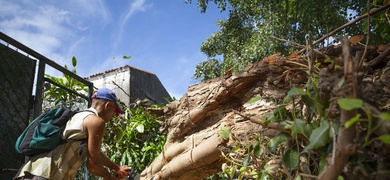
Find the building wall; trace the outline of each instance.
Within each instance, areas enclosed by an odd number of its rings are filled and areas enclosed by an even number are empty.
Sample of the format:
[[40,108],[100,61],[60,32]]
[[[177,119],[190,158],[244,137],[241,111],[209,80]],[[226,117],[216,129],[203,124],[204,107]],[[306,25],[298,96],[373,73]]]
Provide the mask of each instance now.
[[145,73],[145,72],[138,69],[131,69],[130,74],[130,92],[132,97],[135,97],[139,99],[137,100],[142,100],[146,99],[151,101],[152,104],[167,104],[169,99],[171,99],[169,94],[164,87],[156,75],[151,73]]
[[165,104],[168,102],[165,98],[170,98],[170,96],[156,75],[152,73],[148,72],[127,65],[116,69],[109,70],[103,73],[96,74],[86,78],[93,83],[96,88],[102,88],[104,87],[112,89],[116,94],[119,100],[128,106],[138,100],[149,99],[151,104]]

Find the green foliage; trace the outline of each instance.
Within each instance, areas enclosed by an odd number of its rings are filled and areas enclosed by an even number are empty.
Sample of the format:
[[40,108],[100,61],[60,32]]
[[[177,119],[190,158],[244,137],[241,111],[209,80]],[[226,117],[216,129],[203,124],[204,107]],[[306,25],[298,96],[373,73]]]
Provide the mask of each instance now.
[[[229,10],[229,18],[216,22],[220,29],[203,42],[201,50],[208,58],[196,66],[194,77],[202,81],[218,77],[224,74],[241,70],[249,64],[257,62],[263,58],[278,52],[286,55],[296,50],[290,43],[281,43],[277,38],[306,45],[308,32],[311,32],[313,41],[323,36],[344,24],[371,10],[384,5],[388,1],[380,0],[375,0],[368,6],[367,1],[319,0],[310,1],[284,0],[275,1],[269,0],[198,0],[197,4],[202,13],[206,12],[209,3],[213,2],[222,11]],[[279,167],[274,164],[264,163],[274,156],[282,158],[282,162],[290,171],[285,173],[292,175],[296,179],[303,178],[298,174],[301,155],[307,155],[311,157],[310,165],[312,174],[318,174],[323,170],[327,163],[326,159],[333,149],[333,142],[340,127],[351,128],[358,124],[360,134],[356,141],[359,151],[364,151],[366,147],[375,141],[390,143],[390,136],[386,135],[375,137],[371,136],[376,127],[372,125],[373,118],[390,121],[390,113],[374,114],[369,108],[364,107],[364,101],[360,99],[345,98],[332,100],[322,98],[317,87],[319,74],[313,73],[304,88],[293,86],[284,99],[283,104],[292,104],[292,108],[282,105],[275,107],[273,112],[265,116],[264,124],[272,122],[277,123],[290,130],[292,134],[279,133],[273,138],[262,141],[255,140],[250,144],[239,142],[230,152],[234,157],[224,156],[229,163],[222,165],[222,173],[209,178],[218,179],[288,179],[283,173],[275,174],[271,173]],[[389,41],[390,36],[386,13],[381,13],[370,17],[370,25],[366,19],[344,29],[333,36],[346,35],[367,35],[367,27],[370,27],[370,44],[377,44]],[[340,110],[356,110],[357,114],[344,124],[340,124],[340,118],[328,117],[329,104],[336,102]],[[369,167],[365,162],[368,158],[358,153],[350,158],[359,160],[350,162],[361,167]],[[315,49],[334,42],[327,40],[322,43],[316,45]],[[339,88],[344,87],[345,79],[343,76],[338,83]],[[250,99],[250,104],[258,101],[257,97]],[[227,135],[226,131],[220,131],[219,134]],[[259,142],[266,144],[266,147],[259,146]],[[186,0],[190,4],[192,0]],[[341,175],[338,179],[344,179]],[[333,60],[327,59],[328,62]]]
[[[162,119],[147,113],[146,108],[141,106],[136,109],[125,108],[124,116],[114,117],[111,123],[107,123],[107,128],[105,136],[102,143],[102,148],[106,153],[114,162],[118,162],[122,165],[129,165],[136,168],[139,173],[141,171],[153,161],[162,150],[166,140],[166,134],[160,132],[160,125],[159,123]],[[45,100],[53,103],[56,105],[65,104],[72,100],[78,99],[77,95],[71,93],[57,86],[53,85],[45,89]],[[69,75],[64,74],[60,78],[48,75],[45,76],[56,83],[69,89],[78,92],[88,92],[88,87],[70,77]],[[84,179],[87,177],[90,179],[98,179],[98,177],[90,176],[84,164],[82,168],[78,173],[76,179]],[[73,68],[72,72],[76,74],[77,59],[73,56],[72,61]],[[132,58],[129,56],[122,57],[126,59]],[[153,105],[154,109],[161,106]]]
[[[47,84],[45,86],[44,100],[48,102],[53,104],[50,106],[63,105],[68,102],[81,98],[77,95],[69,92],[63,88],[56,85],[51,85]],[[64,73],[62,77],[58,77],[52,76],[45,74],[45,77],[58,84],[70,90],[83,94],[87,94],[88,92],[88,86],[74,79],[68,75]],[[77,60],[74,56],[72,59],[72,67],[73,65],[72,71],[75,75],[77,73],[76,70]],[[66,65],[64,66],[67,70],[68,69]]]
[[380,119],[388,121],[390,121],[390,113],[385,112],[383,113],[382,113],[379,115]]
[[[87,107],[83,107],[86,105],[85,100],[82,100],[77,94],[71,93],[68,90],[76,92],[86,95],[88,92],[88,87],[84,84],[74,79],[66,74],[64,72],[62,77],[51,76],[45,73],[45,77],[49,79],[58,85],[48,83],[43,86],[45,86],[44,93],[44,103],[49,103],[49,106],[43,108],[50,108],[54,106],[61,106],[70,108],[75,109],[84,109]],[[89,174],[84,163],[82,167],[78,171],[76,175],[75,179],[85,179],[89,177]],[[77,64],[77,60],[76,57],[72,57],[72,73],[77,74],[76,68]],[[94,176],[89,179],[94,179]],[[66,65],[64,67],[68,69]],[[69,90],[62,88],[64,87]]]
[[363,101],[360,99],[346,98],[342,98],[344,99],[338,99],[337,101],[340,107],[345,110],[351,110],[355,109],[362,108],[363,104]]
[[357,114],[349,120],[344,124],[345,128],[348,128],[355,124],[357,122],[358,122],[361,117],[361,114]]
[[275,162],[276,156],[272,154],[266,146],[266,143],[269,139],[266,137],[254,134],[253,136],[254,140],[252,144],[243,144],[239,142],[234,146],[229,153],[224,156],[228,162],[223,164],[221,168],[222,172],[218,174],[211,176],[206,179],[254,179],[268,179],[273,176],[269,174],[275,169],[276,165],[266,162]]
[[103,142],[107,156],[111,158],[115,162],[119,162],[120,165],[128,165],[136,168],[139,173],[152,162],[162,150],[166,140],[166,134],[160,132],[160,126],[159,122],[161,119],[152,114],[148,114],[145,108],[142,106],[136,109],[126,108],[124,111],[124,116],[119,116],[113,119],[113,121],[107,125],[106,135]]
[[228,139],[230,134],[230,128],[226,127],[222,127],[222,130],[218,132],[218,135],[223,138],[226,139]]
[[[294,175],[295,180],[302,177],[298,174],[301,161],[300,156],[311,157],[310,163],[311,173],[315,175],[320,173],[327,166],[327,158],[333,149],[333,142],[338,130],[341,125],[339,119],[329,119],[326,112],[329,106],[329,101],[321,98],[319,94],[319,90],[316,86],[318,76],[314,73],[304,88],[292,87],[285,98],[284,103],[294,104],[292,108],[281,105],[275,108],[273,112],[266,117],[271,121],[278,123],[290,131],[290,134],[278,132],[273,138],[267,138],[254,140],[247,142],[239,142],[228,154],[233,157],[225,156],[229,163],[223,165],[223,172],[208,178],[237,179],[283,179],[287,178],[287,174]],[[342,125],[346,128],[350,128],[359,122],[360,136],[357,143],[361,152],[356,154],[351,157],[351,164],[367,168],[370,173],[375,173],[374,169],[377,164],[373,163],[368,154],[371,152],[366,152],[366,147],[376,141],[380,141],[386,144],[390,144],[390,135],[383,135],[378,137],[372,136],[375,128],[372,124],[373,118],[377,118],[384,121],[390,121],[390,114],[386,112],[377,114],[373,114],[370,109],[364,106],[364,101],[360,99],[348,98],[335,99],[341,110],[357,110],[356,115]],[[275,159],[280,159],[288,171],[281,169],[279,163],[268,163],[276,161]],[[259,100],[257,96],[248,101],[252,103]]]
[[287,168],[292,169],[296,168],[298,166],[299,162],[299,155],[297,151],[290,149],[286,151],[283,156],[283,161],[285,164]]
[[216,78],[222,75],[221,72],[223,72],[219,69],[221,69],[220,65],[221,66],[220,62],[216,59],[212,58],[214,59],[209,59],[198,64],[195,70],[195,72],[194,76],[196,79],[200,79],[203,81],[210,79]]
[[252,104],[262,99],[261,98],[260,96],[257,96],[255,97],[251,99],[250,99],[248,103]]
[[[196,66],[194,77],[204,82],[206,80],[221,76],[229,71],[239,71],[251,63],[257,62],[263,58],[278,52],[284,54],[288,54],[296,50],[291,43],[286,43],[275,39],[275,37],[303,45],[306,45],[306,37],[308,32],[312,32],[312,39],[316,40],[358,16],[367,12],[367,1],[361,0],[356,1],[332,0],[306,0],[302,1],[292,0],[216,0],[212,1],[206,0],[198,0],[197,5],[202,13],[206,12],[208,4],[212,2],[217,5],[220,11],[229,11],[229,17],[224,20],[218,20],[217,25],[221,28],[202,43],[201,50],[208,58]],[[381,13],[371,17],[371,24],[370,39],[372,44],[388,42],[390,37],[389,33],[390,27],[385,13]],[[334,36],[345,35],[354,35],[365,34],[368,25],[367,21],[359,21],[355,25],[347,27]],[[377,0],[370,4],[370,9],[377,8],[385,4],[385,0]],[[322,47],[326,44],[334,43],[328,40],[315,46]],[[191,0],[186,0],[187,3],[191,3]]]
[[[226,179],[246,179],[250,178],[259,179],[265,178],[282,179],[286,178],[286,174],[274,172],[281,168],[276,164],[270,163],[264,164],[260,167],[256,166],[261,162],[269,160],[269,157],[264,157],[265,154],[275,156],[281,158],[283,165],[290,170],[287,174],[293,174],[298,171],[298,166],[301,162],[300,158],[302,155],[309,156],[315,156],[319,155],[318,159],[310,162],[313,169],[312,174],[318,174],[323,170],[327,163],[326,158],[333,148],[333,141],[340,126],[340,119],[330,119],[326,114],[330,101],[321,98],[319,90],[317,87],[318,78],[318,74],[312,74],[304,88],[292,87],[285,98],[283,103],[288,104],[293,104],[293,108],[282,105],[277,106],[271,114],[264,116],[268,119],[264,123],[272,122],[276,122],[290,130],[292,134],[288,134],[279,132],[273,138],[260,141],[251,141],[251,143],[245,145],[241,142],[232,149],[231,153],[235,154],[234,158],[226,157],[230,163],[224,165],[222,173],[213,176],[223,177]],[[335,99],[341,110],[358,110],[355,116],[348,120],[343,126],[349,128],[359,122],[359,126],[364,130],[361,133],[362,137],[358,140],[360,149],[363,149],[375,141],[380,141],[387,144],[390,144],[390,135],[384,135],[377,137],[372,137],[373,131],[372,122],[374,117],[386,121],[390,120],[390,113],[373,114],[370,110],[364,106],[364,101],[360,99],[346,98]],[[350,162],[354,164],[364,164],[368,159],[364,154],[358,153],[351,158],[356,160]],[[257,96],[248,101],[253,103],[259,100]],[[299,174],[293,176],[297,179],[301,178]],[[261,141],[266,147],[259,145]],[[306,141],[302,137],[308,138]],[[242,160],[237,163],[237,159]]]
[[309,137],[312,132],[312,127],[303,120],[298,118],[296,118],[291,126],[291,133],[292,137],[296,139],[298,136],[298,134],[305,136],[307,138]]
[[309,142],[311,142],[305,147],[308,149],[317,149],[324,146],[330,142],[330,126],[328,122],[328,121],[323,120],[325,121],[322,121],[321,126],[313,130],[310,136]]
[[130,59],[132,57],[130,56],[123,56],[123,59]]
[[383,135],[378,138],[383,142],[387,144],[390,144],[390,135]]
[[[370,43],[373,44],[378,44],[390,41],[390,34],[387,32],[390,32],[390,27],[388,24],[388,13],[380,13],[380,14],[373,16],[370,17]],[[373,10],[383,5],[388,2],[384,0],[374,0],[370,5],[370,9]],[[361,28],[365,30],[367,29],[368,25],[368,21],[366,18],[361,24]],[[363,13],[368,13],[367,8],[359,8],[357,11]],[[367,4],[363,4],[366,6],[367,7]]]
[[280,144],[285,143],[289,138],[289,136],[284,133],[280,133],[280,131],[275,137],[269,140],[267,144],[268,148],[272,153],[276,153],[277,150]]

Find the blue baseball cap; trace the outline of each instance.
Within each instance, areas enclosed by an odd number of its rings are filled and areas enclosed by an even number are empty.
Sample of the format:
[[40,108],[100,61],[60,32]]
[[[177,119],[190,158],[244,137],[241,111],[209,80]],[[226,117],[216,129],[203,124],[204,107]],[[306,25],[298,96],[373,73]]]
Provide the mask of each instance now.
[[108,100],[115,103],[116,107],[116,113],[119,114],[123,114],[123,112],[119,106],[117,100],[117,98],[114,92],[111,90],[107,88],[101,88],[96,91],[94,91],[91,97],[93,99],[103,99]]

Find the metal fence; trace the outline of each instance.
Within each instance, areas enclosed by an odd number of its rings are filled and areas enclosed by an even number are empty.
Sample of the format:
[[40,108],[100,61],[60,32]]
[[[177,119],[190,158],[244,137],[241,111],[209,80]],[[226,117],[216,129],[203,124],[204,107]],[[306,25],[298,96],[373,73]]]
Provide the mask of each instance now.
[[35,65],[35,61],[26,57],[0,43],[0,136],[1,134],[0,143],[1,151],[0,162],[0,167],[2,171],[0,173],[0,179],[12,179],[12,175],[15,171],[24,161],[24,157],[19,155],[15,152],[13,144],[15,143],[17,138],[27,125],[30,112],[32,99],[31,100],[32,86],[34,79]]
[[[14,146],[17,138],[27,126],[30,120],[36,117],[45,109],[51,108],[52,104],[48,103],[43,100],[44,94],[44,84],[48,83],[55,86],[58,86],[69,93],[72,93],[79,97],[74,101],[61,104],[63,106],[70,106],[74,109],[84,109],[90,105],[90,97],[93,91],[93,84],[52,61],[40,54],[8,36],[0,31],[0,136],[0,179],[12,179],[18,169],[25,161],[24,157],[16,152]],[[88,95],[86,96],[55,83],[44,77],[46,65],[50,66],[55,69],[73,78],[89,87]]]

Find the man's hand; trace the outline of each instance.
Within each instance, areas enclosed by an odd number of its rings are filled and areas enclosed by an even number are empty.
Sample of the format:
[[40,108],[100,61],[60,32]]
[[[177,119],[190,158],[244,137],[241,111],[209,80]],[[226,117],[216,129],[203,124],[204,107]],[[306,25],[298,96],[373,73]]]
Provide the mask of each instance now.
[[126,179],[126,178],[130,172],[131,170],[131,168],[127,166],[121,166],[120,169],[115,172],[115,175],[117,179]]
[[120,169],[120,171],[127,172],[129,173],[131,171],[131,167],[129,167],[125,165],[126,166],[121,166]]

